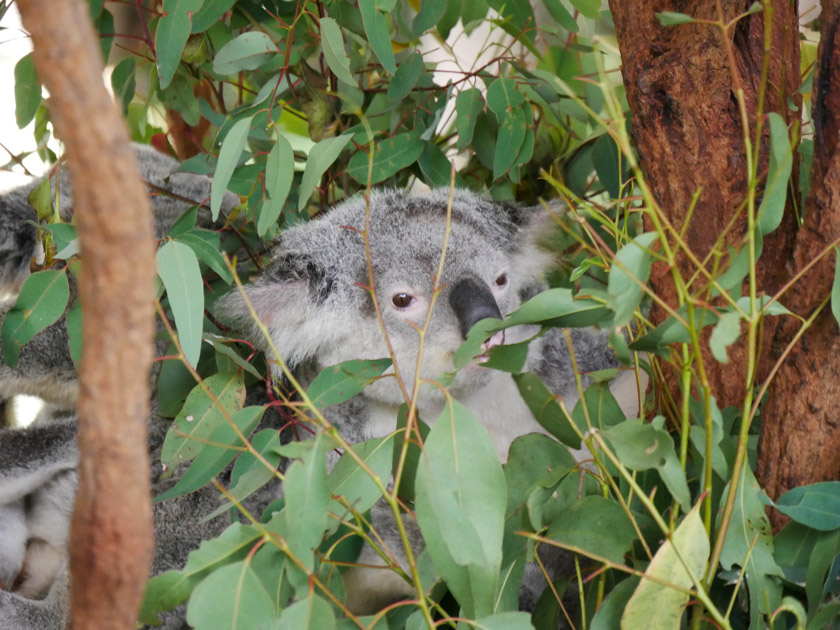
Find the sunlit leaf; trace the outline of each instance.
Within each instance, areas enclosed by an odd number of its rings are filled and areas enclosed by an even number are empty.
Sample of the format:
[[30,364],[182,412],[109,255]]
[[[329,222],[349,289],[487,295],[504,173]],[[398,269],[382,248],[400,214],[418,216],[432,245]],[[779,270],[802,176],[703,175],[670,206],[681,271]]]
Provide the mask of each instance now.
[[213,58],[213,71],[221,75],[229,75],[245,70],[254,70],[266,62],[278,53],[277,45],[268,35],[260,31],[249,31],[238,36],[223,46]]
[[42,100],[40,80],[36,73],[31,53],[21,58],[15,65],[14,72],[15,114],[17,126],[21,129],[32,121]]
[[332,18],[326,17],[322,17],[320,21],[322,44],[324,52],[324,58],[331,71],[335,74],[338,79],[349,85],[356,85],[356,81],[353,76],[350,70],[350,61],[345,49],[344,37],[338,24]]
[[613,326],[622,326],[628,324],[642,299],[642,285],[646,285],[649,278],[651,265],[651,257],[650,248],[657,238],[657,234],[653,232],[648,232],[638,236],[619,250],[616,255],[616,260],[611,263],[608,279],[609,306],[615,311]]
[[257,628],[274,628],[278,622],[278,612],[273,599],[266,590],[261,580],[251,568],[249,561],[245,560],[228,565],[213,572],[196,587],[187,606],[187,622],[193,627],[210,630]]
[[246,144],[251,124],[251,118],[244,118],[234,123],[223,140],[211,188],[211,212],[213,220],[217,219],[226,190]]

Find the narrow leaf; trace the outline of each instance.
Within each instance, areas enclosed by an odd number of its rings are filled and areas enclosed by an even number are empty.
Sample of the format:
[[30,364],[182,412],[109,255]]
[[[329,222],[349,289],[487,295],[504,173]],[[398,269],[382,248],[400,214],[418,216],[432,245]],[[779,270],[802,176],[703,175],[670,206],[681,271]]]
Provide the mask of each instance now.
[[613,326],[622,326],[628,324],[642,299],[642,289],[641,285],[645,285],[649,279],[651,264],[650,248],[658,236],[655,232],[648,232],[638,236],[619,250],[616,255],[616,260],[611,264],[608,279],[608,305],[615,312]]
[[155,35],[155,53],[161,90],[167,88],[173,78],[180,63],[181,57],[192,29],[192,14],[201,8],[203,0],[164,0],[163,5],[164,14],[160,19]]
[[336,76],[339,80],[352,86],[356,85],[357,83],[350,70],[350,61],[345,49],[345,42],[339,25],[332,18],[324,17],[320,19],[321,37],[325,60],[330,69]]
[[196,255],[189,246],[179,242],[170,240],[163,244],[159,249],[156,257],[158,273],[166,290],[175,321],[179,341],[186,359],[194,368],[197,364],[199,358],[204,315],[204,297],[203,284]]
[[302,211],[305,207],[324,173],[336,160],[344,148],[351,140],[353,134],[344,134],[344,135],[319,141],[310,151],[298,191],[298,212]]
[[15,86],[15,113],[17,126],[21,129],[32,121],[42,100],[41,91],[41,83],[36,73],[31,53],[19,59],[14,68]]
[[219,213],[224,196],[239,159],[245,147],[251,124],[251,118],[244,118],[234,123],[228,132],[222,144],[211,188],[211,214],[214,221],[218,218]]
[[381,375],[393,362],[389,359],[378,359],[376,360],[350,360],[334,366],[328,367],[321,371],[313,381],[308,390],[309,395],[315,405],[322,408],[340,403],[360,393],[366,384],[376,377]]
[[359,0],[359,9],[361,14],[363,26],[372,50],[385,70],[392,75],[396,72],[396,64],[386,17],[377,8],[376,0]]

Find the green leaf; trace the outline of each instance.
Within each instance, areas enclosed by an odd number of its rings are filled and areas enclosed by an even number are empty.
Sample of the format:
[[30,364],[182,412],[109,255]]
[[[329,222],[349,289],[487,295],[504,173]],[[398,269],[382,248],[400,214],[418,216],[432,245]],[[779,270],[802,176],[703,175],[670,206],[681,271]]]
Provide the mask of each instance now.
[[578,25],[574,18],[560,1],[561,0],[544,0],[545,5],[554,20],[564,28],[570,32],[576,33],[579,29]]
[[197,259],[193,250],[189,246],[179,242],[170,240],[164,243],[159,249],[156,257],[158,273],[166,290],[175,321],[179,341],[186,359],[194,368],[197,364],[200,352],[204,313],[204,297],[203,284]]
[[319,546],[328,523],[328,508],[330,500],[326,471],[325,454],[327,440],[322,432],[314,438],[314,447],[304,455],[302,461],[296,461],[287,469],[283,486],[286,505],[283,511],[290,553],[309,570],[314,569],[314,550]]
[[651,264],[651,257],[650,248],[657,238],[657,234],[653,232],[648,232],[638,236],[619,250],[616,255],[616,260],[611,264],[608,277],[608,306],[615,312],[613,326],[622,326],[629,323],[642,298],[642,285],[646,285],[649,279]]
[[765,235],[777,229],[782,219],[786,203],[788,184],[792,169],[793,161],[793,148],[789,139],[784,119],[778,113],[772,112],[768,114],[770,141],[770,152],[767,177],[762,198],[756,218],[759,231]]
[[604,134],[594,144],[592,150],[592,161],[600,181],[612,199],[620,199],[623,183],[623,171],[621,162],[619,158],[620,154],[619,148],[611,136]]
[[220,425],[227,423],[223,411],[231,415],[241,408],[245,398],[244,374],[240,371],[235,373],[217,373],[204,380],[204,384],[212,395],[208,395],[200,385],[196,385],[187,398],[183,407],[174,420],[165,438],[160,457],[162,462],[169,470],[194,458],[207,446],[207,442]]
[[298,212],[302,211],[305,207],[324,173],[336,160],[344,148],[352,138],[354,134],[345,134],[340,136],[326,139],[319,141],[310,151],[298,191]]
[[203,0],[202,7],[192,16],[192,34],[201,33],[213,26],[216,22],[220,21],[226,12],[229,11],[234,4],[235,0]]
[[249,31],[238,36],[223,46],[213,59],[213,71],[220,75],[228,75],[235,74],[241,71],[255,70],[265,63],[278,53],[277,45],[268,35],[260,31]]
[[[354,509],[360,512],[367,511],[382,496],[379,489],[368,474],[349,453],[344,453],[335,466],[329,478],[330,494],[335,497],[343,496]],[[379,479],[383,485],[387,485],[391,472],[394,435],[358,443],[351,446],[352,450],[359,458]],[[335,503],[330,510],[338,515],[347,509]]]
[[450,399],[429,433],[419,462],[416,480],[416,514],[430,557],[462,608],[466,617],[484,616],[493,613],[498,578],[502,559],[502,544],[506,499],[503,473],[493,445],[484,426],[475,419],[465,407]]
[[[198,490],[219,474],[241,451],[245,446],[230,423],[224,422],[216,427],[199,453],[174,486],[155,498],[155,503]],[[231,419],[247,439],[262,417],[264,409],[260,406],[248,406],[232,414]]]
[[308,394],[313,403],[319,408],[323,408],[340,403],[358,394],[373,379],[381,375],[392,363],[391,359],[378,359],[376,360],[351,360],[326,368],[319,373],[308,388]]
[[501,117],[517,108],[524,103],[524,96],[516,88],[516,82],[512,79],[504,77],[500,77],[491,82],[488,86],[486,97],[487,104],[491,111],[499,117]]
[[121,103],[124,115],[127,111],[128,107],[134,96],[136,88],[136,81],[135,77],[136,65],[133,57],[129,56],[124,59],[114,67],[111,77],[111,83],[114,95],[117,101]]
[[512,376],[523,399],[533,415],[540,425],[564,444],[572,448],[580,448],[581,441],[563,412],[556,397],[536,375],[528,372]]
[[514,111],[497,114],[499,121],[499,127],[497,137],[497,146],[504,147],[504,150],[495,152],[493,164],[493,179],[497,181],[514,164],[524,141],[527,129],[524,111],[518,106]]
[[71,357],[77,367],[82,355],[83,346],[82,323],[82,310],[80,301],[76,300],[72,306],[67,312],[66,321],[68,336],[68,345]]
[[[761,613],[769,614],[779,606],[781,599],[781,586],[778,580],[783,574],[776,562],[774,556],[772,531],[762,502],[759,497],[761,489],[749,467],[744,466],[735,501],[735,505],[721,555],[720,565],[725,570],[730,570],[736,565],[745,568],[747,584],[749,588],[751,627],[759,627],[761,617]],[[721,497],[720,505],[724,505],[731,483]]]
[[792,519],[809,527],[821,531],[830,531],[840,528],[840,482],[830,481],[797,487],[785,493],[776,501],[775,505],[778,510]]
[[534,39],[536,30],[535,18],[529,0],[488,0],[487,4],[497,12],[503,18],[502,26],[506,32],[518,38],[519,42],[531,48],[535,52],[531,43]]
[[502,612],[490,616],[477,619],[472,626],[477,629],[484,630],[533,630],[534,627],[531,622],[531,617],[529,613],[523,612]]
[[469,88],[458,93],[456,100],[456,122],[455,127],[458,131],[458,142],[457,147],[460,152],[468,147],[472,141],[474,131],[478,113],[482,111],[484,107],[484,99],[480,90],[476,88]]
[[434,28],[440,21],[447,9],[447,0],[423,0],[420,4],[420,9],[412,23],[411,27],[412,33],[415,37],[419,37],[428,30]]
[[[403,100],[415,86],[424,68],[423,56],[419,52],[415,52],[400,64],[389,84],[387,93],[389,102],[397,103]],[[425,8],[426,3],[422,4]]]
[[184,571],[168,571],[151,579],[147,583],[139,618],[143,623],[159,625],[156,613],[170,610],[188,599],[194,587],[207,576],[210,571],[224,563],[234,562],[245,557],[250,549],[262,536],[256,528],[238,523],[234,523],[217,538],[202,542],[198,549],[190,553]]
[[334,630],[336,626],[335,616],[332,607],[322,598],[311,592],[307,597],[294,603],[282,611],[278,630]]
[[294,176],[294,155],[291,145],[285,137],[278,135],[277,139],[268,156],[266,164],[265,179],[266,189],[270,202],[266,202],[263,206],[257,222],[257,230],[259,235],[263,236],[278,220],[290,191]]
[[555,478],[558,472],[574,470],[576,464],[568,449],[550,437],[533,432],[516,438],[511,445],[504,469],[507,492],[507,503],[506,512],[510,514],[523,505],[532,490],[548,477]]
[[[436,145],[429,142],[424,144],[423,152],[418,160],[419,166],[427,184],[431,187],[449,187],[451,180],[451,174],[452,164],[441,149]],[[455,180],[455,187],[466,188],[466,184],[461,176],[456,171]]]
[[591,623],[590,630],[614,630],[620,626],[620,620],[629,600],[641,579],[635,576],[631,576],[625,579],[612,589],[606,597],[593,618]]
[[332,18],[322,17],[320,21],[322,46],[326,63],[339,80],[352,86],[358,85],[350,70],[350,60],[346,52],[344,39],[340,27]]
[[[231,486],[229,492],[231,498],[238,502],[242,501],[271,480],[275,475],[281,460],[279,432],[275,429],[264,429],[256,434],[251,441],[252,446],[267,462],[268,466],[249,451],[242,452],[235,462],[231,475]],[[233,502],[226,501],[203,519],[209,521],[235,507]]]
[[192,29],[192,14],[199,10],[203,4],[203,0],[164,0],[163,5],[164,15],[160,19],[155,35],[155,52],[160,88],[165,89],[170,83],[174,77],[187,41]]
[[690,23],[696,21],[690,16],[682,13],[667,11],[659,12],[654,14],[662,26],[669,26]]
[[246,560],[226,566],[215,571],[201,582],[194,590],[187,607],[187,622],[193,627],[209,630],[255,629],[259,628],[274,629],[278,621],[278,611],[273,599],[266,590],[261,580],[251,568],[250,562]]
[[[397,134],[376,144],[374,149],[370,183],[375,184],[379,183],[411,165],[419,158],[423,151],[424,143],[415,132]],[[361,184],[366,184],[368,180],[369,155],[363,151],[359,151],[350,159],[347,170],[348,174]]]
[[629,469],[639,471],[656,468],[674,498],[687,510],[691,506],[690,494],[685,476],[676,454],[673,440],[668,432],[656,428],[640,419],[632,419],[621,423],[604,432],[604,436],[623,465]]
[[2,344],[3,359],[8,366],[13,368],[17,366],[21,348],[45,328],[55,323],[65,311],[69,297],[69,284],[65,271],[45,270],[32,274],[26,278],[14,306],[6,315],[0,328],[0,337]]
[[[593,384],[585,390],[583,399],[577,402],[572,412],[572,418],[582,434],[589,430],[586,419],[587,413],[592,426],[603,431],[622,422],[627,418],[610,390],[607,382]],[[584,409],[584,403],[586,407],[586,413]]]
[[246,144],[251,125],[251,118],[244,118],[234,123],[223,140],[211,187],[211,214],[214,222],[218,217],[222,202],[229,183]]
[[637,536],[629,519],[617,502],[597,496],[588,496],[574,502],[553,520],[548,529],[547,537],[564,545],[574,547],[586,553],[620,564],[624,564],[624,556],[630,549]]
[[599,19],[601,2],[598,0],[570,0],[572,5],[582,14],[587,18],[595,20]]
[[621,619],[621,630],[635,630],[642,627],[651,630],[669,630],[680,627],[680,620],[690,595],[669,586],[673,585],[683,589],[692,589],[695,585],[692,576],[698,581],[702,578],[710,551],[709,540],[699,514],[699,505],[687,513],[670,540],[665,541],[653,557],[644,575],[664,582],[643,578],[628,602]]
[[386,17],[379,11],[375,0],[359,0],[358,4],[362,19],[363,26],[372,50],[385,70],[392,75],[396,72],[396,64]]
[[220,251],[220,238],[218,233],[209,230],[195,229],[181,234],[173,240],[188,245],[199,259],[207,265],[227,284],[231,284],[233,280],[222,255]]
[[709,343],[711,351],[716,360],[724,364],[728,363],[729,359],[727,353],[727,348],[738,340],[740,335],[741,323],[740,315],[734,311],[729,311],[721,315],[719,321],[714,327],[710,336]]
[[40,79],[37,75],[31,52],[20,59],[16,64],[14,69],[15,87],[15,114],[17,127],[22,129],[33,120],[42,100]]

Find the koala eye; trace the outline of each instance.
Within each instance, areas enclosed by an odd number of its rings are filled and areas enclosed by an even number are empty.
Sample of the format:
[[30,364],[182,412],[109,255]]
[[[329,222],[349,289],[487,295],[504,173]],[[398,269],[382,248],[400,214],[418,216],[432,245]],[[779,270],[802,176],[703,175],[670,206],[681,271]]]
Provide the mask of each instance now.
[[414,297],[406,293],[396,293],[392,298],[392,303],[398,308],[402,309],[407,308],[413,304],[415,300]]
[[501,273],[495,280],[495,285],[498,287],[503,287],[507,285],[508,283],[508,278],[507,273]]

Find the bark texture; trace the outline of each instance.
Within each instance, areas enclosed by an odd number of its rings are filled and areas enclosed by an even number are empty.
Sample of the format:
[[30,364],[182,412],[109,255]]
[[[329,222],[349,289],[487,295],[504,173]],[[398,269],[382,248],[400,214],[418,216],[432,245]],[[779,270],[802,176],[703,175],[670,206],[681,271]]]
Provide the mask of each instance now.
[[[840,478],[840,331],[830,310],[827,306],[791,351],[773,382],[764,412],[756,475],[768,493],[773,499],[799,485]],[[821,36],[816,73],[813,116],[815,137],[812,183],[806,204],[804,223],[798,233],[792,266],[798,271],[803,269],[840,236],[840,10],[836,2],[823,2]],[[835,253],[831,253],[820,260],[794,287],[784,303],[802,317],[809,317],[830,293],[834,275]],[[781,352],[790,344],[801,324],[790,318],[778,330],[774,344],[775,352]],[[776,529],[786,522],[786,517],[774,511],[770,519]]]
[[[677,230],[684,230],[686,244],[699,260],[704,260],[743,203],[748,188],[742,124],[736,94],[740,88],[745,96],[749,120],[755,121],[764,53],[764,14],[745,16],[727,31],[728,48],[720,27],[699,23],[662,27],[654,13],[671,10],[709,21],[721,18],[715,3],[704,0],[640,0],[636,2],[610,0],[622,61],[622,71],[632,122],[632,132],[646,179],[665,215]],[[790,111],[786,101],[799,87],[799,47],[795,5],[787,0],[774,0],[765,112],[778,112],[792,123],[799,113]],[[742,402],[746,378],[746,355],[743,341],[729,348],[730,364],[717,364],[706,347],[703,356],[712,390],[721,407]],[[793,213],[788,213],[779,229],[765,239],[758,280],[764,291],[771,294],[783,284],[792,250],[794,222]],[[676,293],[670,269],[655,264],[650,285],[668,304],[676,305]],[[742,208],[727,236],[724,245],[741,246],[746,232],[746,215]],[[720,3],[727,23],[748,9],[750,0]],[[775,322],[767,319],[758,374],[764,373]],[[695,274],[695,266],[682,254],[676,263],[685,280]],[[680,400],[678,380],[673,373],[665,375],[673,400]],[[658,324],[667,317],[662,308],[652,308],[651,317]],[[763,145],[759,161],[759,173],[766,171],[767,153]],[[702,189],[692,216],[687,219],[693,196]],[[701,296],[702,279],[693,291]],[[727,251],[718,244],[719,253]]]
[[49,107],[56,131],[66,145],[74,188],[77,227],[84,259],[84,269],[78,284],[84,316],[84,351],[80,368],[79,429],[79,486],[73,519],[71,545],[73,629],[134,628],[152,556],[153,540],[146,434],[148,410],[148,374],[153,354],[154,314],[153,307],[154,257],[153,227],[145,189],[141,183],[124,121],[105,89],[102,78],[103,64],[86,5],[80,0],[18,0],[25,27],[32,33],[35,66],[51,96]]

